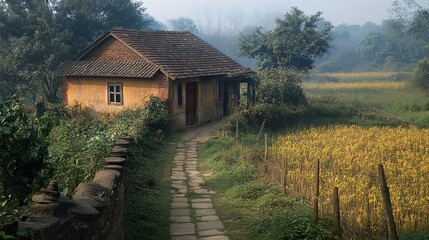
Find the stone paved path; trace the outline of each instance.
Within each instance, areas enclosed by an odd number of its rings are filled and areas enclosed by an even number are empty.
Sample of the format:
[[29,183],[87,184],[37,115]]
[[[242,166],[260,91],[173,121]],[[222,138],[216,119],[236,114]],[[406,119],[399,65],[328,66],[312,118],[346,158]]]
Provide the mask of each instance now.
[[172,240],[226,240],[230,239],[224,234],[224,226],[217,215],[212,203],[211,197],[215,193],[204,188],[204,181],[200,173],[197,168],[197,146],[199,142],[206,141],[209,137],[209,133],[219,127],[220,122],[216,122],[200,127],[189,129],[185,134],[181,142],[177,144],[176,154],[174,159],[171,178],[172,196],[172,200],[170,214],[171,225],[170,226],[170,235]]

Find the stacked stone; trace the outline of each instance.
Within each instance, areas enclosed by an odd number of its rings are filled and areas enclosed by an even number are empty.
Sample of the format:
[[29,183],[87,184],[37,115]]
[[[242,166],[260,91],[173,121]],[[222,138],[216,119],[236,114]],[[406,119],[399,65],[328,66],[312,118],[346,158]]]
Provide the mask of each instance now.
[[125,186],[126,178],[126,164],[128,157],[128,148],[131,142],[131,137],[122,137],[117,140],[108,157],[104,159],[105,165],[102,170],[97,171],[92,182],[82,183],[77,187],[71,199],[61,196],[57,182],[51,182],[48,187],[32,197],[33,204],[30,209],[30,213],[25,219],[18,224],[20,228],[30,229],[40,231],[43,237],[48,240],[55,239],[69,239],[84,240],[89,239],[93,240],[102,239],[123,239],[123,232],[122,228]]
[[197,146],[198,142],[188,138],[184,143],[177,144],[177,151],[174,158],[171,178],[172,184],[172,190],[171,217],[170,234],[173,240],[224,240],[229,239],[224,233],[224,226],[217,215],[212,203],[211,197],[215,192],[207,190],[203,187],[205,183],[200,173],[197,169]]

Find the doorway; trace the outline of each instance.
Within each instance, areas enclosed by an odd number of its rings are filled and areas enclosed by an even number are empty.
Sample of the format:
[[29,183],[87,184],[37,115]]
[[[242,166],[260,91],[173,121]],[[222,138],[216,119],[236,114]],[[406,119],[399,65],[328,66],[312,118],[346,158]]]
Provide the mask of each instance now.
[[226,116],[229,114],[228,109],[229,98],[228,83],[226,82],[224,82],[223,87],[223,115]]
[[186,83],[186,125],[189,126],[194,125],[196,124],[196,120],[197,100],[197,82],[192,82],[190,83]]

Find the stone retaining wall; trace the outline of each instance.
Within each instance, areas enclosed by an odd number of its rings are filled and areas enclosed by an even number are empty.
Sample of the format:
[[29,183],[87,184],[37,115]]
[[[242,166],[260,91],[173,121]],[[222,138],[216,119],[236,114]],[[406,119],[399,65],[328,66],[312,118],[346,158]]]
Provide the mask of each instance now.
[[123,227],[124,197],[127,178],[126,169],[128,157],[128,149],[131,139],[128,137],[121,137],[115,144],[108,157],[105,158],[105,164],[104,168],[96,173],[92,182],[82,183],[77,187],[71,199],[66,197],[60,196],[58,184],[52,181],[47,188],[41,190],[39,194],[32,196],[33,203],[28,214],[23,220],[19,222],[19,228],[35,230],[41,234],[47,240],[118,240],[123,239]]

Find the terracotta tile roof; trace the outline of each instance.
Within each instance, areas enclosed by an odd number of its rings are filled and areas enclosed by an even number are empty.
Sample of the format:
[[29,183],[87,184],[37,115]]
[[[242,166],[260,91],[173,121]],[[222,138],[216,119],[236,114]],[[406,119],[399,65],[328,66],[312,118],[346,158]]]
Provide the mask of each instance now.
[[145,61],[104,61],[99,60],[95,61],[71,61],[62,65],[54,71],[54,75],[61,76],[69,76],[102,77],[119,77],[142,78],[151,78],[155,75],[159,68],[152,64]]
[[87,53],[109,35],[112,35],[133,49],[145,59],[159,67],[161,71],[165,73],[173,79],[180,79],[194,77],[223,75],[230,77],[250,77],[255,75],[255,72],[248,68],[242,66],[218,50],[202,40],[190,32],[154,31],[142,31],[122,29],[114,29],[106,32],[88,48],[89,50],[83,52],[78,59],[82,59]]

